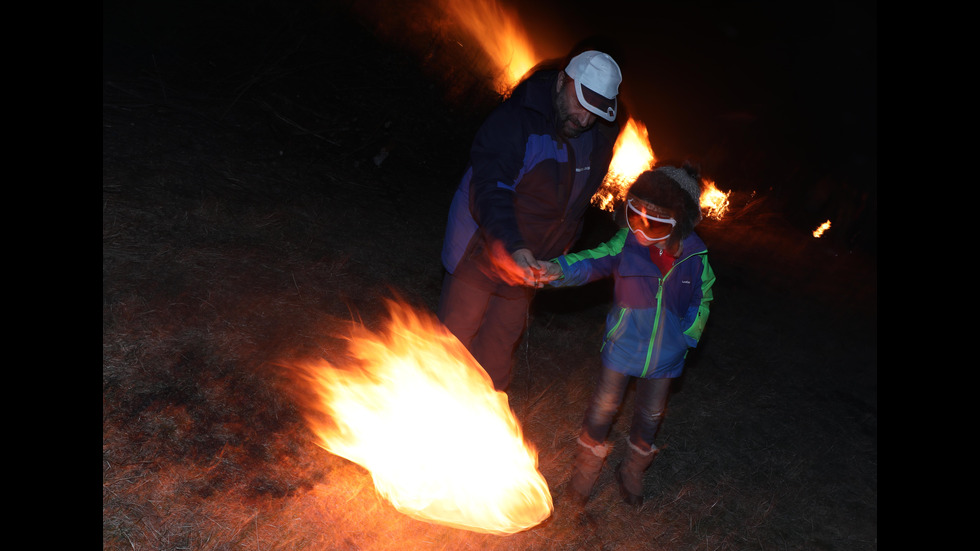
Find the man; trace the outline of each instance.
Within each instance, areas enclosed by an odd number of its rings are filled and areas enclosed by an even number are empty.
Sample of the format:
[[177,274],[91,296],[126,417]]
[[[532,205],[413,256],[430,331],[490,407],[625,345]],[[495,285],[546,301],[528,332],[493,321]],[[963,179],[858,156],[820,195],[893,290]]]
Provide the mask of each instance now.
[[465,346],[490,376],[497,390],[505,391],[512,379],[513,354],[525,328],[528,310],[535,288],[543,286],[544,262],[567,251],[581,234],[584,214],[608,170],[619,129],[615,124],[621,70],[610,55],[590,49],[573,57],[562,70],[538,70],[517,86],[509,98],[494,110],[477,133],[471,149],[470,162],[452,201],[442,254],[446,274],[437,315]]

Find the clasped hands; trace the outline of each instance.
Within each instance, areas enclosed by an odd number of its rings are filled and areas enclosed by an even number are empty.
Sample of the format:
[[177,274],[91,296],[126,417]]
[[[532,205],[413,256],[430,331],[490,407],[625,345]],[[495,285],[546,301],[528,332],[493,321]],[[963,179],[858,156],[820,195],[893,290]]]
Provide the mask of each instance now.
[[513,252],[511,256],[514,261],[523,274],[523,284],[530,287],[541,288],[548,283],[562,277],[562,267],[556,263],[546,260],[537,260],[529,249],[520,249]]

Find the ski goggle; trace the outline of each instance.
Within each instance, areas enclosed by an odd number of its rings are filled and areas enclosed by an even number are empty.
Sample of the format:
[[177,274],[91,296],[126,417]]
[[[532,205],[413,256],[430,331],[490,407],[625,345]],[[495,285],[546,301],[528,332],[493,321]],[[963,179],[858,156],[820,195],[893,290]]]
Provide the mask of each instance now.
[[634,205],[634,199],[630,198],[627,202],[627,224],[630,230],[643,236],[646,240],[655,242],[667,239],[671,234],[677,222],[672,218],[667,218],[655,216],[644,211]]

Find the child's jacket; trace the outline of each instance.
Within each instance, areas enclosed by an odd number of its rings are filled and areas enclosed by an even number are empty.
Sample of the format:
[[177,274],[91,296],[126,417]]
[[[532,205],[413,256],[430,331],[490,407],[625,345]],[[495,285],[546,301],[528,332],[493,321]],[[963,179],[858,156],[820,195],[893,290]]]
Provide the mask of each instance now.
[[682,254],[665,276],[651,260],[649,248],[641,246],[629,229],[623,228],[611,240],[593,249],[565,255],[556,258],[564,272],[563,279],[550,283],[556,287],[577,286],[612,275],[614,279],[614,306],[607,315],[606,330],[601,351],[604,366],[628,375],[646,378],[675,378],[682,373],[688,348],[697,346],[707,320],[715,277],[708,261],[706,245],[694,232],[683,241]]

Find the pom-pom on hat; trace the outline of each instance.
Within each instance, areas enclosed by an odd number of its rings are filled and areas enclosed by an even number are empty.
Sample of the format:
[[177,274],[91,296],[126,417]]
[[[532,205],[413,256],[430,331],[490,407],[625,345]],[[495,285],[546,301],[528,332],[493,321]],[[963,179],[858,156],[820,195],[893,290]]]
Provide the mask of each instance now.
[[582,106],[591,112],[608,121],[614,121],[616,117],[618,88],[622,80],[621,70],[612,57],[607,54],[593,50],[588,50],[572,58],[565,70],[566,74],[573,79],[577,97]]

